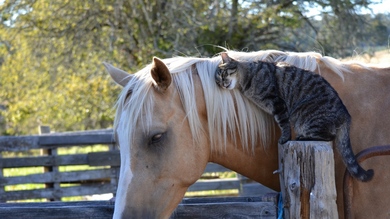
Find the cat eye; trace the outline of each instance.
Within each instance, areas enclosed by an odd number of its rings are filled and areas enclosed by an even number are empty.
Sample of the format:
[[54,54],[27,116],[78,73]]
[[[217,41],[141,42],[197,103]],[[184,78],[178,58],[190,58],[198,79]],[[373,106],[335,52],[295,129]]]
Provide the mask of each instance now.
[[235,68],[233,69],[228,69],[227,71],[229,75],[237,73],[237,69]]

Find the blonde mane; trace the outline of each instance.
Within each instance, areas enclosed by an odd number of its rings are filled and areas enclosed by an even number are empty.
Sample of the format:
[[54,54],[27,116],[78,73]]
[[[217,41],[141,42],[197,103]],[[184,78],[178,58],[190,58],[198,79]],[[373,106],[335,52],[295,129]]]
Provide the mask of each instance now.
[[[199,139],[201,134],[205,130],[202,130],[196,106],[196,98],[201,98],[195,95],[194,83],[192,77],[192,66],[195,65],[202,84],[207,111],[210,141],[213,151],[223,151],[226,141],[230,138],[234,141],[240,140],[246,150],[253,150],[257,141],[261,141],[265,147],[273,135],[269,133],[274,131],[273,120],[271,116],[260,110],[251,103],[236,90],[229,91],[221,89],[215,83],[214,75],[218,65],[221,61],[220,55],[212,58],[177,57],[163,60],[168,67],[172,75],[174,85],[178,91],[184,108],[186,112],[192,134],[194,140]],[[149,65],[133,75],[135,75],[124,88],[118,99],[116,116],[114,125],[114,129],[126,138],[124,142],[132,142],[132,137],[138,121],[144,123],[144,127],[150,127],[152,123],[152,114],[154,105],[153,98],[154,100],[153,92],[149,91],[153,84],[153,81],[150,75],[150,65]],[[326,66],[342,78],[344,71],[349,71],[348,67],[337,60],[329,57],[323,57],[319,54],[314,52],[302,53],[285,52],[274,50],[268,50],[256,52],[247,52],[227,51],[230,57],[240,60],[254,61],[259,60],[271,62],[285,62],[295,66],[320,73],[319,68],[320,63]],[[126,99],[129,92],[133,92],[130,98]],[[150,130],[144,130],[146,133]]]

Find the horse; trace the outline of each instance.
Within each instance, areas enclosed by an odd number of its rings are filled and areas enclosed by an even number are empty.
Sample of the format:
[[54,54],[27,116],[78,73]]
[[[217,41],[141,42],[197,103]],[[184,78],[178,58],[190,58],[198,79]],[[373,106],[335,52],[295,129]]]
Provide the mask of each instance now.
[[[228,91],[218,88],[215,82],[214,75],[218,65],[221,61],[220,55],[209,58],[181,57],[162,59],[154,57],[151,63],[134,74],[130,74],[105,62],[104,64],[112,79],[123,88],[116,105],[116,114],[114,124],[114,134],[120,149],[121,166],[113,218],[169,218],[182,199],[188,187],[200,177],[208,162],[214,162],[235,171],[276,191],[280,191],[279,176],[272,173],[278,169],[278,160],[277,141],[280,135],[280,131],[272,117],[255,106],[235,90]],[[267,50],[252,52],[241,52],[229,50],[228,55],[237,60],[259,60],[271,62],[283,62],[318,73],[324,77],[336,90],[352,116],[352,125],[350,130],[352,147],[355,153],[376,145],[390,144],[390,68],[351,62],[345,62],[313,52],[287,52],[275,50]],[[353,181],[353,202],[351,208],[355,218],[389,218],[390,188],[386,179],[390,178],[390,159],[383,157],[375,157],[360,163],[364,169],[374,169],[375,175],[370,182]],[[342,187],[345,168],[339,155],[335,153],[335,175],[339,218],[344,218],[344,212]]]

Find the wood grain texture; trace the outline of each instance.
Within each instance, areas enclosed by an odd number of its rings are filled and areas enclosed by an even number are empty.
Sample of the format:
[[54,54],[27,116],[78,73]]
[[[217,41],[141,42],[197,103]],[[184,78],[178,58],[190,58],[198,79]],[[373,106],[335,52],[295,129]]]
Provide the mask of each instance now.
[[0,151],[27,151],[33,149],[50,149],[59,147],[70,146],[88,145],[95,144],[115,144],[114,136],[113,135],[112,130],[95,130],[97,131],[77,132],[70,132],[49,134],[26,136],[0,136]]
[[285,218],[328,218],[332,219],[338,217],[336,203],[336,195],[334,169],[334,160],[332,146],[331,142],[297,141],[290,141],[283,145],[279,145],[279,153],[280,157],[282,188],[285,211]]
[[[269,218],[276,219],[276,198],[277,194],[272,194],[273,201],[262,202],[262,197],[245,198],[241,197],[213,198],[200,198],[184,199],[182,203],[178,206],[171,218],[174,219],[178,218],[185,219],[205,218],[209,219],[218,218]],[[114,206],[114,202],[100,201],[87,201],[83,202],[56,202],[34,203],[14,203],[0,204],[0,218],[4,219],[25,218],[56,219],[63,219],[74,218],[83,219],[92,218],[105,219],[112,218]]]

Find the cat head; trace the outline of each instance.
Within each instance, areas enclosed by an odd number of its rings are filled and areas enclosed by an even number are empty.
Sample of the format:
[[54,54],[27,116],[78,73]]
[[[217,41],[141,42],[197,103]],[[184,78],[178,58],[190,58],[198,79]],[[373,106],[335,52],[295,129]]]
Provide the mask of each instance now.
[[216,83],[221,87],[225,89],[232,89],[236,88],[237,83],[238,79],[238,65],[239,63],[235,60],[233,58],[229,57],[227,53],[223,52],[222,54],[221,52],[222,63],[219,65],[215,75]]

